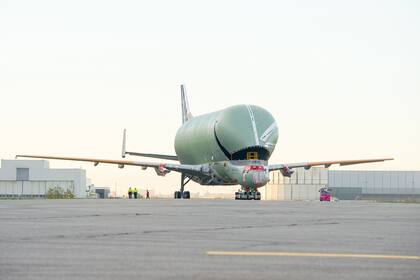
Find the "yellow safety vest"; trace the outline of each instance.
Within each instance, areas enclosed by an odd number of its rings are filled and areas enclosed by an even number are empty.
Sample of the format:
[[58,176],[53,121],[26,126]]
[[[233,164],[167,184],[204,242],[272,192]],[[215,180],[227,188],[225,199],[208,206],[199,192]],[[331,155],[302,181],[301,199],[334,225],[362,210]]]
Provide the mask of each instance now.
[[133,192],[131,188],[131,186],[128,190],[129,194],[131,192]]
[[136,193],[138,192],[136,188],[135,187],[133,192]]

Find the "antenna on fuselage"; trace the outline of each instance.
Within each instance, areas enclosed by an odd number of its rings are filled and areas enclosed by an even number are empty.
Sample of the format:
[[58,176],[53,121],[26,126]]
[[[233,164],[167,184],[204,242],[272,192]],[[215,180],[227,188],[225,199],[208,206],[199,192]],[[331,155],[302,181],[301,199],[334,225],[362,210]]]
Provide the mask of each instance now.
[[182,114],[182,122],[183,124],[193,118],[193,117],[189,108],[188,100],[185,86],[183,83],[181,86],[181,96]]

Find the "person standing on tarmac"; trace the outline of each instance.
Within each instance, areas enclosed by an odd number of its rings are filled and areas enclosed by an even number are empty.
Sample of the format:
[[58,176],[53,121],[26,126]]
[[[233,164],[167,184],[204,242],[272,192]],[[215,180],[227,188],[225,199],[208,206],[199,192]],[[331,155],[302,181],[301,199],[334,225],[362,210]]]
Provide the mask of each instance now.
[[131,187],[129,187],[128,192],[129,199],[133,198],[132,197],[132,195],[133,191]]
[[146,199],[150,199],[150,197],[149,190],[146,190]]
[[138,192],[136,186],[133,191],[134,197],[134,199],[137,199],[138,195]]

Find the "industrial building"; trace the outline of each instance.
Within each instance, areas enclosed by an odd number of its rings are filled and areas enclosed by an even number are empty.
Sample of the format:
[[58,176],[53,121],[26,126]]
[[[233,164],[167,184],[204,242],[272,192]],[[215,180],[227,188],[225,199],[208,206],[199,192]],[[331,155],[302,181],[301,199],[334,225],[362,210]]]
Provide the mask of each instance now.
[[49,189],[54,188],[59,188],[70,191],[78,198],[83,198],[87,196],[86,171],[82,169],[50,169],[48,160],[1,160],[0,175],[0,198],[41,198],[45,197]]
[[[94,198],[104,199],[109,198],[110,194],[110,188],[108,187],[99,187],[92,185],[90,185],[88,191],[89,189],[89,197]],[[114,196],[115,198],[115,193]]]
[[290,178],[288,177],[284,177],[279,171],[271,172],[270,175],[270,182],[264,187],[265,193],[263,192],[262,198],[268,200],[314,200],[319,198],[319,189],[328,185],[328,169],[315,167],[308,170],[301,168],[297,168]]
[[353,200],[360,199],[390,201],[403,200],[420,200],[420,171],[360,171],[338,170],[332,170],[322,167],[315,167],[308,170],[302,168],[296,169],[294,174],[290,178],[282,176],[281,172],[272,172],[269,184],[264,187],[263,197],[267,200],[319,200],[319,189],[325,187],[331,190],[333,197],[340,200]]

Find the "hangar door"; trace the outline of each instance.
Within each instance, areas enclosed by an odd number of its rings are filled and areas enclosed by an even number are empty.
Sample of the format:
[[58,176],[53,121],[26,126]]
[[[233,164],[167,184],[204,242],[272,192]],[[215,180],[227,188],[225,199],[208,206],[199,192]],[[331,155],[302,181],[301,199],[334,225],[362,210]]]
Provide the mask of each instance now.
[[23,197],[34,198],[41,197],[39,198],[45,197],[45,195],[50,188],[59,187],[65,190],[69,189],[74,193],[74,181],[12,181],[2,180],[0,183],[0,197],[6,198]]

